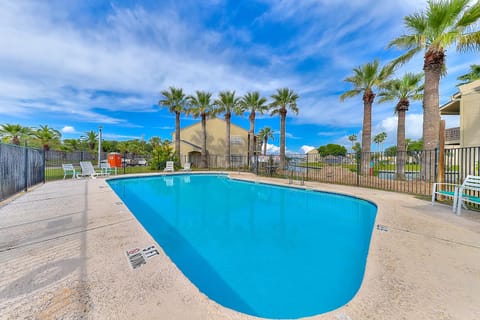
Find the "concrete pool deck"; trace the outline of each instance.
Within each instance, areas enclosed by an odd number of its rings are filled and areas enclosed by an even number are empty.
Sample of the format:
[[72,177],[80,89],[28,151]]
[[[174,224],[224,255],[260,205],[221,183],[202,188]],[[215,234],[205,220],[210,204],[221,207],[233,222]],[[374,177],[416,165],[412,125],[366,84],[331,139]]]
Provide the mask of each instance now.
[[[0,204],[0,319],[254,319],[258,319],[225,308],[210,300],[186,279],[110,188],[104,179],[67,180],[50,182]],[[328,313],[308,318],[313,319],[355,320],[360,319],[480,319],[480,213],[464,210],[462,216],[453,215],[450,205],[438,204],[432,207],[429,201],[418,199],[411,195],[354,187],[307,182],[305,187],[357,196],[374,202],[379,206],[375,224],[388,226],[388,232],[374,229],[364,280],[359,292],[347,305]],[[136,269],[130,267],[125,253],[128,249],[149,247],[153,243],[161,253],[148,260],[146,264]],[[233,173],[231,177],[288,185],[288,181],[258,177],[245,173]]]

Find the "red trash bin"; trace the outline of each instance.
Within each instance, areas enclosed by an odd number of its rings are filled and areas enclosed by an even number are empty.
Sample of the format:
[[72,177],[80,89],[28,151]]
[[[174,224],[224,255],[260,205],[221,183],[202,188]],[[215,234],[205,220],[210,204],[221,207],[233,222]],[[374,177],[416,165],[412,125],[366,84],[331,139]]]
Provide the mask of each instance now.
[[107,158],[109,163],[110,167],[114,168],[118,168],[122,167],[122,155],[119,153],[109,153]]

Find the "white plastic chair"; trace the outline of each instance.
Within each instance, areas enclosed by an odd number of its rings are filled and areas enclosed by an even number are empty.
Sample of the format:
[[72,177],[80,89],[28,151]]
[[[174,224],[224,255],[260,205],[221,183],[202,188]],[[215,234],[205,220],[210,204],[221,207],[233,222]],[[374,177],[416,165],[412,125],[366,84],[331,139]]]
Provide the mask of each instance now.
[[164,168],[164,172],[174,172],[174,162],[172,161],[167,161],[166,163],[166,167]]
[[106,175],[101,172],[96,172],[91,162],[89,161],[81,161],[80,164],[82,170],[81,174],[77,174],[77,176],[88,177],[92,177],[90,178],[94,179],[98,176],[102,175]]
[[191,164],[190,162],[186,162],[184,165],[183,169],[181,170],[186,171],[191,171]]
[[72,179],[74,179],[78,176],[76,176],[76,171],[73,165],[74,164],[62,164],[62,166],[64,173],[63,179],[65,180],[66,176],[70,174],[72,174]]

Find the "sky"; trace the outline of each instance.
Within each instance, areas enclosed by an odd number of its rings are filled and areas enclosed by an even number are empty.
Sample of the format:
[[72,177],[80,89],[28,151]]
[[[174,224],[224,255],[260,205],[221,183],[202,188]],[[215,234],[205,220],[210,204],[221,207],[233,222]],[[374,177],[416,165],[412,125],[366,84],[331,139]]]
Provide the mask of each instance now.
[[[235,90],[239,97],[250,91],[258,91],[267,99],[279,88],[287,87],[299,94],[298,115],[287,113],[286,134],[287,153],[300,153],[328,143],[339,143],[350,148],[349,135],[356,134],[360,141],[363,112],[361,95],[340,103],[339,95],[352,88],[343,80],[352,74],[352,69],[378,58],[383,64],[400,55],[402,51],[386,48],[390,41],[405,32],[403,17],[426,8],[426,1],[328,0],[255,0],[247,1],[203,0],[116,1],[84,0],[16,1],[0,0],[0,124],[15,123],[31,127],[47,125],[61,131],[63,139],[78,138],[102,125],[104,140],[150,139],[154,135],[171,141],[175,123],[174,115],[158,105],[162,91],[172,86],[181,88],[189,95],[198,90],[211,91],[215,98],[221,90]],[[440,82],[440,104],[446,103],[456,91],[457,77],[468,72],[471,64],[480,64],[480,54],[476,53],[458,53],[452,47],[447,49],[447,74]],[[397,120],[393,112],[395,103],[373,105],[372,136],[381,132],[387,132],[386,146],[395,145]],[[422,102],[413,102],[407,114],[406,137],[419,140],[422,134]],[[266,115],[257,115],[255,132],[268,125],[276,133],[269,145],[269,153],[278,152],[280,119]],[[400,76],[407,72],[422,72],[424,54],[420,54],[396,72]],[[233,117],[232,122],[248,129],[248,114]],[[181,128],[190,125],[199,120],[182,115]],[[458,116],[445,117],[448,127],[458,126]]]

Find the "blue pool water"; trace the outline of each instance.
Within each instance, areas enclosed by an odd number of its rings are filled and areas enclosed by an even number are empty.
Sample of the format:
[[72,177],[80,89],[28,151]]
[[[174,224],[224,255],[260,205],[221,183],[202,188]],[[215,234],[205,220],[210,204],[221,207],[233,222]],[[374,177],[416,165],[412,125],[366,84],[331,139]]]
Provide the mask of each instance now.
[[108,180],[109,184],[182,272],[208,297],[226,307],[251,315],[270,318],[295,318],[324,313],[346,304],[357,292],[362,282],[371,234],[376,213],[376,206],[369,202],[347,196],[233,180],[224,175],[198,175],[194,174]]

